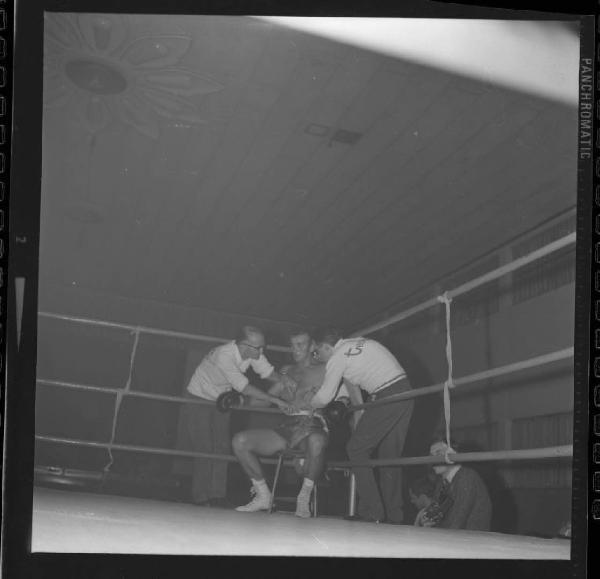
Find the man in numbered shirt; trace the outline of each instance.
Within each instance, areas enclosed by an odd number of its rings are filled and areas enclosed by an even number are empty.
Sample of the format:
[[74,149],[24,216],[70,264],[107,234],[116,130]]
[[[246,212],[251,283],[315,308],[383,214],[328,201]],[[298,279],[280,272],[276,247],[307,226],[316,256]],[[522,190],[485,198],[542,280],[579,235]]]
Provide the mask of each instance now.
[[[411,389],[405,371],[390,351],[374,340],[361,337],[344,339],[338,329],[326,328],[316,332],[314,337],[319,358],[326,363],[326,375],[322,386],[311,400],[313,408],[324,407],[332,400],[342,379],[348,386],[358,387],[369,395],[368,401],[380,400]],[[368,461],[375,449],[379,458],[396,458],[401,456],[414,404],[411,399],[366,408],[355,427],[347,446],[348,457],[354,462]],[[401,468],[392,466],[379,468],[381,496],[371,467],[357,467],[353,469],[359,502],[357,518],[369,521],[403,523],[403,501]]]
[[[235,340],[215,348],[206,355],[195,371],[187,387],[188,395],[207,401],[214,402],[221,394],[234,390],[241,394],[274,404],[283,410],[288,411],[288,404],[279,398],[263,391],[250,383],[245,373],[250,367],[262,378],[276,383],[282,379],[263,354],[265,343],[264,333],[260,329],[250,326],[244,326]],[[183,409],[184,419],[192,446],[198,452],[221,454],[229,454],[231,437],[229,432],[230,414],[218,412],[214,404],[187,404]],[[192,499],[194,503],[210,506],[229,506],[226,499],[227,469],[227,462],[223,460],[199,459],[194,459],[192,483]]]

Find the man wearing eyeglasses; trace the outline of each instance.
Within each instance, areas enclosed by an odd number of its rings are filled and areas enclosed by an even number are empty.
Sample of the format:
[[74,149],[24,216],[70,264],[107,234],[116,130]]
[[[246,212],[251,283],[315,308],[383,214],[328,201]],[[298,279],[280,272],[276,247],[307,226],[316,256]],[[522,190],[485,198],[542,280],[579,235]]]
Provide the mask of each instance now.
[[[244,326],[235,340],[214,348],[204,358],[195,371],[187,387],[188,395],[208,401],[216,401],[221,394],[234,390],[244,395],[276,405],[283,411],[287,411],[289,405],[281,399],[250,384],[245,372],[251,367],[260,377],[275,383],[280,381],[281,377],[263,354],[265,343],[264,333],[256,327]],[[192,446],[198,452],[221,454],[229,454],[231,437],[229,432],[230,414],[217,412],[215,405],[187,404],[183,409],[184,419]],[[226,499],[227,462],[223,460],[194,459],[192,483],[192,499],[194,503],[206,506],[229,506]]]

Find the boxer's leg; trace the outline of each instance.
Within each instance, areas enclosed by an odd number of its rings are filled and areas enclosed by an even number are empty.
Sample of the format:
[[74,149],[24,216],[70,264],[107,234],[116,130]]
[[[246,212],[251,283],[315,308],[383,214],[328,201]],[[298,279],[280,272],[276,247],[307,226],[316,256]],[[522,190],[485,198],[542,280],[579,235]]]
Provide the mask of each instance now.
[[326,448],[328,440],[328,435],[324,432],[313,432],[306,438],[306,474],[300,491],[297,498],[296,510],[295,514],[300,517],[307,518],[311,516],[310,509],[310,498],[316,481],[320,475],[323,469]]
[[253,512],[261,510],[268,510],[271,497],[271,493],[265,480],[258,456],[270,456],[287,448],[288,443],[283,437],[273,430],[248,430],[237,433],[234,437],[232,443],[234,452],[244,470],[252,480],[254,497],[248,504],[236,508],[236,510],[244,512]]
[[309,435],[307,439],[306,450],[306,478],[316,481],[318,479],[322,472],[325,460],[325,452],[329,438],[325,432],[314,432]]
[[287,448],[287,441],[274,430],[261,429],[241,431],[234,435],[232,443],[233,451],[244,470],[251,479],[262,480],[264,477],[261,465],[257,457],[260,456],[270,456]]

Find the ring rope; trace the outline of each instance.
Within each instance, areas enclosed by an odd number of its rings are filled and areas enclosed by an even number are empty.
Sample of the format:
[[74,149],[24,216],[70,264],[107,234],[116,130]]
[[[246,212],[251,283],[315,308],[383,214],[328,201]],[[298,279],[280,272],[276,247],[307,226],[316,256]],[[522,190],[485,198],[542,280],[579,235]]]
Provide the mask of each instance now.
[[[577,234],[573,232],[542,247],[528,254],[514,260],[474,279],[446,292],[449,296],[454,297],[468,292],[495,279],[502,277],[552,253],[575,243]],[[407,318],[421,311],[425,310],[438,304],[438,299],[431,298],[426,301],[400,313],[394,315],[387,319],[352,333],[354,337],[370,334]]]
[[[454,380],[454,389],[474,384],[480,382],[484,382],[497,377],[503,376],[524,370],[572,358],[574,354],[574,347],[568,348],[539,356],[526,360],[513,363],[465,376]],[[350,409],[354,410],[366,408],[372,406],[386,404],[428,395],[443,391],[444,387],[444,383],[439,383],[434,385],[410,390],[371,402],[351,406]]]
[[[574,354],[574,348],[570,347],[565,349],[491,369],[455,379],[453,385],[455,389],[520,371],[572,358]],[[350,410],[358,410],[374,406],[391,403],[428,395],[443,391],[444,382],[421,388],[411,390],[371,402],[350,406]],[[37,378],[36,384],[46,386],[53,386],[85,390],[114,394],[123,393],[123,389],[100,386],[79,384],[62,381]],[[215,403],[198,398],[188,398],[151,393],[134,390],[127,392],[128,396],[171,402],[204,405],[210,406]],[[244,406],[240,407],[231,407],[237,411],[244,411],[261,413],[281,413],[280,409],[257,407]]]
[[[130,324],[111,322],[89,318],[85,318],[40,311],[37,316],[69,322],[85,324],[93,326],[133,331],[137,331],[148,334],[189,340],[194,341],[201,341],[215,343],[226,343],[231,341],[230,339],[198,334],[167,330],[146,326],[135,326]],[[286,352],[290,352],[290,348],[285,346],[273,345],[267,345],[265,349],[275,351]]]
[[108,448],[109,460],[103,469],[103,473],[107,474],[114,461],[112,450],[115,439],[119,411],[122,400],[124,396],[130,393],[130,389],[133,373],[134,363],[140,336],[139,328],[136,328],[134,332],[135,337],[130,358],[130,363],[128,376],[125,388],[121,390],[116,394],[115,407],[111,432],[111,437]]
[[[573,458],[573,445],[562,445],[560,446],[510,450],[452,453],[454,462],[458,463],[492,461],[497,460],[501,461]],[[234,462],[238,459],[233,455],[206,453],[127,444],[112,444],[99,442],[39,435],[35,435],[35,439],[40,441],[75,446],[82,446],[100,448],[107,448],[111,446],[115,449],[119,450],[167,455],[175,457],[204,458]],[[355,462],[345,461],[331,461],[327,463],[327,467],[338,468],[353,468],[357,466],[374,467],[397,466],[409,466],[442,464],[446,461],[442,455],[436,456],[428,455],[419,457],[404,457],[384,459],[373,459]],[[261,460],[274,463],[275,459],[262,459]]]
[[[462,294],[557,250],[575,242],[575,232],[542,248],[445,293],[357,333],[364,336],[441,302],[445,304],[446,314],[446,352],[448,367],[448,379],[442,384],[414,390],[382,400],[351,406],[351,411],[383,403],[390,403],[444,390],[444,412],[446,427],[446,440],[449,447],[443,457],[413,457],[369,460],[360,463],[332,462],[327,465],[332,468],[352,468],[356,466],[394,466],[428,464],[454,463],[449,454],[458,462],[471,462],[487,460],[510,460],[573,457],[573,445],[546,448],[470,453],[455,453],[450,446],[450,430],[451,408],[449,389],[460,385],[464,385],[574,356],[574,349],[570,348],[461,378],[455,382],[453,378],[451,328],[450,324],[452,296]],[[49,442],[107,448],[110,459],[103,471],[106,475],[114,461],[112,453],[113,449],[164,454],[175,456],[199,457],[230,461],[238,460],[234,456],[192,452],[118,444],[114,444],[118,413],[123,397],[127,395],[188,403],[214,404],[210,402],[130,391],[134,361],[141,332],[210,341],[226,341],[216,338],[161,330],[139,326],[135,327],[122,324],[117,324],[40,312],[39,315],[71,321],[134,330],[135,338],[130,360],[129,376],[124,389],[112,389],[46,380],[36,380],[38,384],[61,386],[116,393],[116,397],[110,443],[103,443],[36,435],[34,439]],[[260,412],[279,412],[279,410],[267,408],[233,407],[237,410]],[[274,350],[289,350],[275,346]],[[265,462],[276,462],[270,458]]]
[[446,441],[447,447],[444,456],[446,463],[454,465],[453,461],[449,458],[449,454],[452,449],[451,444],[450,428],[451,414],[451,403],[449,390],[454,387],[453,378],[453,360],[452,351],[451,328],[451,305],[452,299],[447,292],[438,297],[437,299],[445,305],[446,325],[446,353],[448,372],[448,377],[444,384],[443,395],[445,426]]

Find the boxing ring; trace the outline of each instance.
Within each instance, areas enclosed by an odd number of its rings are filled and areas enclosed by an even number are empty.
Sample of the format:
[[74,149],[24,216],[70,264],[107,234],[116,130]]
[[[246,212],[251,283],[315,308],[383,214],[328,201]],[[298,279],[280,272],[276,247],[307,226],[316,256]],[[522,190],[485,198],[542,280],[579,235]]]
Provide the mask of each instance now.
[[558,560],[570,558],[570,541],[562,539],[544,539],[503,534],[354,522],[328,517],[302,519],[285,513],[248,513],[125,497],[37,489],[34,495],[34,529],[32,547],[33,552],[126,553],[184,555],[234,555],[362,557],[401,558],[467,558]]
[[[31,552],[90,552],[236,555],[268,555],[419,558],[570,559],[570,540],[541,538],[486,532],[462,531],[349,521],[334,517],[302,519],[282,513],[246,513],[159,501],[34,487]],[[486,385],[492,379],[573,359],[574,348],[568,348],[457,378],[453,376],[452,336],[450,323],[452,299],[573,244],[576,236],[572,233],[533,252],[381,322],[353,334],[364,336],[442,303],[446,313],[446,351],[448,375],[447,381],[375,401],[349,407],[353,411],[416,397],[443,393],[446,440],[450,443],[451,405],[450,392],[463,387]],[[113,450],[192,458],[196,457],[235,462],[235,456],[115,443],[115,437],[120,405],[124,397],[129,396],[183,404],[214,404],[206,401],[130,390],[131,380],[140,335],[146,333],[200,341],[226,342],[212,337],[40,312],[39,317],[54,318],[74,323],[110,327],[130,332],[133,336],[128,380],[123,388],[112,388],[37,378],[37,387],[52,386],[114,395],[115,401],[110,441],[104,442],[38,435],[34,439],[47,443],[107,449],[110,458],[99,477],[108,477],[113,460]],[[327,468],[343,471],[349,478],[348,514],[355,514],[355,488],[351,466],[411,466],[490,461],[541,461],[551,459],[570,460],[573,455],[573,445],[554,447],[448,454],[441,456],[401,457],[393,459],[375,459],[360,463],[330,461]],[[240,406],[234,411],[280,413],[277,409]],[[55,468],[57,477],[67,473]],[[288,351],[281,347],[269,347],[273,350]],[[274,463],[275,459],[264,459],[265,463]]]

